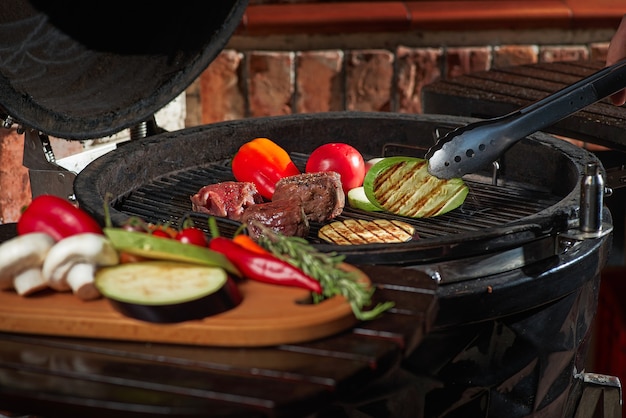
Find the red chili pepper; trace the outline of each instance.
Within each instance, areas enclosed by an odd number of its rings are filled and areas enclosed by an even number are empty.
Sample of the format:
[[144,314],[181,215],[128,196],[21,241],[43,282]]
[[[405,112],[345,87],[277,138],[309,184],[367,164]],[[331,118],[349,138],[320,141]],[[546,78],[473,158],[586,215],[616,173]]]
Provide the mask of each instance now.
[[94,233],[103,234],[102,229],[96,220],[83,210],[73,205],[68,201],[60,197],[52,195],[40,195],[33,199],[29,206],[24,210],[19,219],[17,225],[17,231],[19,235],[34,232],[43,232],[48,234],[57,241],[69,236],[80,233]]
[[241,271],[244,276],[250,279],[266,283],[288,286],[292,286],[304,288],[312,292],[322,294],[322,288],[320,283],[294,266],[270,254],[261,254],[247,249],[224,237],[216,237],[210,240],[209,249],[222,253]]
[[276,182],[282,178],[289,176],[300,174],[300,170],[295,165],[286,151],[268,138],[257,138],[240,147],[232,161],[232,170],[235,177],[238,181],[254,183],[259,193],[266,199],[271,199],[275,189]]

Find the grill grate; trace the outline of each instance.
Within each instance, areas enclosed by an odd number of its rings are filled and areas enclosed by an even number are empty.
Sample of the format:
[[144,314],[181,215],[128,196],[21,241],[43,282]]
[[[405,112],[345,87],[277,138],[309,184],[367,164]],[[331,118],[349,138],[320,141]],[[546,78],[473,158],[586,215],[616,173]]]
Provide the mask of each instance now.
[[[522,185],[508,184],[504,187],[473,180],[467,180],[470,191],[465,202],[460,208],[439,217],[424,219],[402,219],[414,226],[421,239],[432,238],[505,226],[511,223],[533,215],[559,202],[563,198],[542,190],[532,190]],[[178,226],[184,218],[191,218],[197,226],[208,232],[207,215],[191,212],[190,197],[205,185],[234,179],[227,159],[199,167],[193,167],[163,176],[138,188],[125,196],[119,197],[114,204],[114,208],[130,216],[137,216],[147,221],[157,223],[169,223],[173,226]],[[379,212],[372,213],[346,208],[338,220],[350,218],[367,220],[384,218],[392,219],[398,216]],[[240,224],[233,221],[219,219],[218,224],[222,233],[226,235],[233,233]],[[312,224],[309,239],[312,243],[320,243],[316,233],[322,225]],[[292,154],[293,161],[300,166],[304,166],[305,156],[300,154]]]

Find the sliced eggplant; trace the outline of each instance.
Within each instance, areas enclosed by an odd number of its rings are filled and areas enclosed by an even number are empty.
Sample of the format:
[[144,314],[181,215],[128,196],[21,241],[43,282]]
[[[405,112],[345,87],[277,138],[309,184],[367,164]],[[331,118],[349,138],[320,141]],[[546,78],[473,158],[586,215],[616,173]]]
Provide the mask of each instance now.
[[354,245],[374,243],[397,243],[406,242],[416,237],[414,227],[405,222],[394,220],[379,219],[370,221],[360,220],[348,219],[343,221],[336,221],[323,226],[318,233],[319,238],[334,244],[341,245]]
[[464,202],[469,190],[461,178],[441,179],[428,173],[428,160],[409,157],[390,157],[382,160],[370,168],[365,177],[363,186],[367,198],[374,204],[386,211],[402,216],[418,218],[438,216],[458,207]]
[[150,322],[171,323],[203,318],[224,312],[237,306],[243,300],[236,284],[222,268],[169,261],[145,261],[102,268],[96,273],[95,284],[101,294],[109,300],[114,309],[127,316]]

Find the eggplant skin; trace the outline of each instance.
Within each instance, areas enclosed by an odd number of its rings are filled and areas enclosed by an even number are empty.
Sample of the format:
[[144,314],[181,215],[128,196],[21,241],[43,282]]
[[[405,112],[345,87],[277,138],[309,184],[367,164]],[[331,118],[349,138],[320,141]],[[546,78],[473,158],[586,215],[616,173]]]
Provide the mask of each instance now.
[[103,296],[108,299],[112,307],[123,315],[148,322],[163,323],[173,323],[200,319],[232,309],[241,304],[242,296],[234,279],[222,268],[170,261],[142,261],[101,268],[96,272],[95,285]]
[[158,305],[148,305],[117,300],[108,298],[110,304],[115,310],[124,315],[132,318],[148,322],[157,323],[177,323],[192,320],[197,320],[221,313],[225,312],[238,306],[242,302],[242,297],[237,285],[233,279],[229,277],[224,286],[215,292],[196,299],[178,303]]

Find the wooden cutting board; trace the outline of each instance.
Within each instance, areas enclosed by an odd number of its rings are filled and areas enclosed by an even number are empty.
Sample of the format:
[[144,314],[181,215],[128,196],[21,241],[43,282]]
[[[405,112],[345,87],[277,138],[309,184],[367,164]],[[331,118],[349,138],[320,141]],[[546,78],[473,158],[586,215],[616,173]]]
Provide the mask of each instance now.
[[[71,294],[48,291],[23,298],[12,291],[0,291],[0,331],[61,336],[148,342],[174,343],[194,345],[238,347],[254,347],[303,342],[325,337],[344,331],[358,323],[345,297],[337,296],[317,304],[304,304],[299,302],[308,298],[309,292],[302,289],[266,284],[253,281],[245,281],[239,285],[243,300],[236,308],[223,313],[202,319],[173,324],[155,324],[126,317],[114,310],[106,299],[84,302]],[[356,270],[363,280],[369,280],[361,271],[351,266],[345,268]]]

